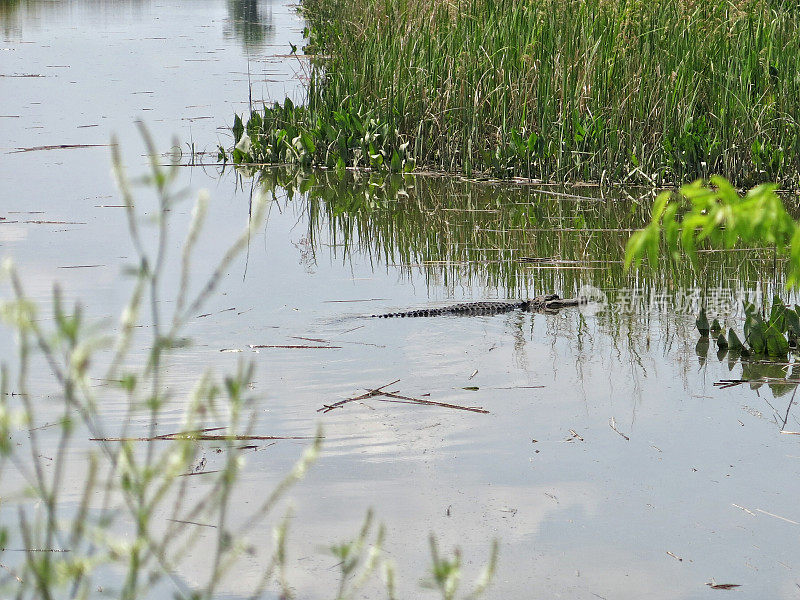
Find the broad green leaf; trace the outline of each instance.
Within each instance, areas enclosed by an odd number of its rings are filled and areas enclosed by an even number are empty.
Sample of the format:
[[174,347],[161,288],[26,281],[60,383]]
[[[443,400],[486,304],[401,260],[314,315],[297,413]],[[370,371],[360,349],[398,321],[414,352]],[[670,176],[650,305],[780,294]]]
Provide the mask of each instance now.
[[784,314],[786,309],[781,299],[776,295],[774,295],[769,320],[769,325],[776,328],[778,331],[785,332],[785,321]]
[[766,325],[760,315],[756,313],[750,313],[746,318],[744,327],[745,337],[748,344],[755,354],[764,354],[767,350]]
[[781,331],[771,325],[767,327],[766,335],[767,353],[771,356],[786,356],[789,350],[788,342]]
[[800,336],[800,317],[796,309],[791,309],[787,308],[784,313],[784,324],[785,328],[784,330],[792,333],[797,336]]
[[393,172],[400,172],[402,169],[402,161],[397,151],[393,151],[391,158],[390,165],[390,170]]
[[336,175],[339,180],[344,180],[346,173],[346,165],[344,160],[340,156],[336,162],[335,171]]

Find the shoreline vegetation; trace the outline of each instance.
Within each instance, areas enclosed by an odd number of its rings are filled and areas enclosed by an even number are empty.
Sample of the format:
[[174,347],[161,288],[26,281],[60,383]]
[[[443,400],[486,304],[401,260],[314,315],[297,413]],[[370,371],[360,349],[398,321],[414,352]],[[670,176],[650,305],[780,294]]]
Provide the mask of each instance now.
[[772,180],[785,188],[800,188],[800,11],[789,0],[746,0],[738,2],[611,0],[545,0],[538,2],[503,0],[305,0],[300,8],[307,22],[305,53],[311,57],[307,101],[302,107],[288,101],[255,111],[243,122],[237,115],[234,130],[236,147],[224,156],[236,163],[289,163],[337,168],[358,167],[399,172],[421,168],[473,177],[521,177],[550,181],[588,181],[674,185],[720,172],[739,187]]

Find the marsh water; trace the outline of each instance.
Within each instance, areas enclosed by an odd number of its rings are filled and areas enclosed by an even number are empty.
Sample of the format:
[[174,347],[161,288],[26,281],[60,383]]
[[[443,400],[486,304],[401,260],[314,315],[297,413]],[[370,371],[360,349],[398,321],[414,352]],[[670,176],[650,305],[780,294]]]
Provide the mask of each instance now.
[[[14,258],[31,297],[47,304],[54,280],[100,324],[118,317],[132,286],[123,269],[134,256],[118,194],[110,174],[109,141],[117,135],[130,174],[146,172],[145,150],[134,122],[140,118],[164,150],[177,138],[183,153],[180,183],[194,196],[202,188],[211,194],[209,223],[198,244],[195,274],[207,273],[247,222],[253,190],[266,190],[271,200],[267,220],[229,270],[219,293],[190,326],[193,346],[181,354],[169,373],[174,389],[189,389],[206,367],[224,373],[244,358],[256,363],[257,434],[307,437],[324,426],[324,452],[307,477],[292,491],[288,578],[298,598],[334,598],[337,561],[324,548],[354,536],[370,506],[387,529],[386,553],[396,563],[401,597],[436,597],[419,585],[429,565],[427,537],[433,531],[444,548],[461,547],[465,582],[478,575],[494,537],[501,541],[499,567],[488,598],[703,598],[731,592],[751,598],[795,598],[800,592],[800,438],[783,432],[800,430],[793,408],[792,364],[744,364],[699,345],[693,319],[700,302],[713,298],[715,315],[735,327],[741,298],[758,298],[782,287],[780,265],[770,252],[707,253],[696,269],[660,267],[626,273],[621,265],[626,239],[647,221],[652,196],[648,190],[460,181],[442,177],[270,170],[252,174],[188,164],[215,161],[217,145],[229,146],[233,114],[266,100],[302,99],[305,60],[291,55],[290,44],[301,46],[303,25],[293,6],[270,1],[88,1],[0,3],[0,255]],[[473,300],[516,298],[554,292],[571,297],[590,286],[605,302],[551,314],[512,312],[492,316],[374,319],[369,314]],[[308,442],[285,440],[248,448],[246,469],[233,504],[248,505],[272,489]],[[225,597],[243,597],[260,575],[273,540],[267,524],[250,536],[256,552],[221,586]],[[409,397],[485,409],[489,414],[366,398],[325,414],[317,409],[395,381],[388,389]],[[175,274],[192,205],[189,200],[174,211],[170,273]],[[211,560],[200,544],[177,574],[188,582],[203,580]],[[179,396],[161,427],[168,431],[182,422]],[[102,409],[110,421],[125,408],[111,395]],[[2,357],[14,357],[13,338],[7,331],[0,339]],[[7,524],[18,515],[12,503],[2,503],[0,517]],[[756,380],[724,389],[714,383],[730,379]],[[69,460],[79,469],[93,442]],[[739,584],[735,592],[710,588],[709,582]],[[382,597],[377,582],[363,597]],[[208,446],[208,469],[218,459]],[[142,205],[153,200],[142,188]]]

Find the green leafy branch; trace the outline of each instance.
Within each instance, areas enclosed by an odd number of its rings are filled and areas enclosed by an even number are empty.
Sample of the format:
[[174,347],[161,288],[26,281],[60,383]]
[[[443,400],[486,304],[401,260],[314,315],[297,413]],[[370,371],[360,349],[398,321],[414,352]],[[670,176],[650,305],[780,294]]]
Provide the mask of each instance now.
[[650,224],[630,237],[625,252],[625,267],[639,266],[646,255],[651,265],[657,264],[663,238],[667,251],[678,261],[683,254],[696,264],[698,246],[707,243],[714,247],[731,249],[741,244],[766,244],[774,248],[778,255],[789,257],[787,285],[793,288],[800,287],[800,226],[786,210],[783,202],[776,192],[777,186],[773,184],[762,184],[751,189],[742,196],[726,179],[715,175],[707,185],[702,179],[681,187],[679,192],[666,191],[660,194],[654,203]]

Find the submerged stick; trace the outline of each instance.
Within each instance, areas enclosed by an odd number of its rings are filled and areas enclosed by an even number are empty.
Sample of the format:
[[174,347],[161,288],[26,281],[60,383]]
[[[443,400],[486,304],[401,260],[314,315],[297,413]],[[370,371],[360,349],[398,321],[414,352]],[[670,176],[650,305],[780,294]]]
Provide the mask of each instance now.
[[38,552],[61,553],[67,553],[71,552],[71,549],[45,548],[0,548],[0,551],[5,552]]
[[[481,407],[475,407],[465,406],[404,396],[390,392],[383,391],[383,389],[400,381],[399,379],[376,388],[370,389],[364,394],[347,399],[328,405],[323,405],[317,412],[327,413],[350,402],[364,400],[370,398],[375,398],[380,401],[401,403],[416,404],[435,406],[485,414],[489,414],[489,412]],[[381,399],[379,396],[385,396]]]
[[316,411],[318,412],[322,412],[326,413],[340,407],[349,402],[361,400],[375,396],[377,391],[401,381],[398,379],[377,388],[359,396],[342,400],[330,405],[325,405]]
[[711,582],[707,582],[706,585],[713,589],[727,590],[731,590],[736,588],[741,587],[741,584],[727,584],[729,583],[722,584],[718,584]]
[[248,345],[252,349],[278,348],[287,349],[341,349],[341,346],[321,345]]
[[169,521],[184,524],[188,524],[205,527],[214,528],[219,527],[216,525],[201,523],[193,521],[182,520],[176,519],[170,519],[172,518],[166,520]]
[[389,399],[377,398],[378,400],[386,402],[411,403],[436,406],[486,414],[490,412],[480,407],[471,407],[458,405],[403,396],[387,392],[380,392],[379,394],[388,398]]
[[183,440],[206,441],[227,441],[232,440],[241,441],[264,440],[305,440],[314,439],[313,436],[271,436],[224,434],[215,435],[205,434],[171,434],[149,437],[117,437],[89,438],[89,441],[116,442],[121,442],[144,441],[148,442],[155,441],[170,441]]
[[630,437],[623,433],[617,428],[616,423],[614,417],[611,417],[609,423],[610,428],[617,433],[627,441],[630,441]]
[[94,148],[92,147],[107,147],[109,144],[58,144],[56,145],[49,145],[23,148],[19,148],[7,153],[20,153],[37,151],[41,151],[63,149]]
[[23,580],[18,577],[10,568],[5,565],[1,563],[0,564],[0,568],[4,569],[13,577],[20,583],[23,583]]

